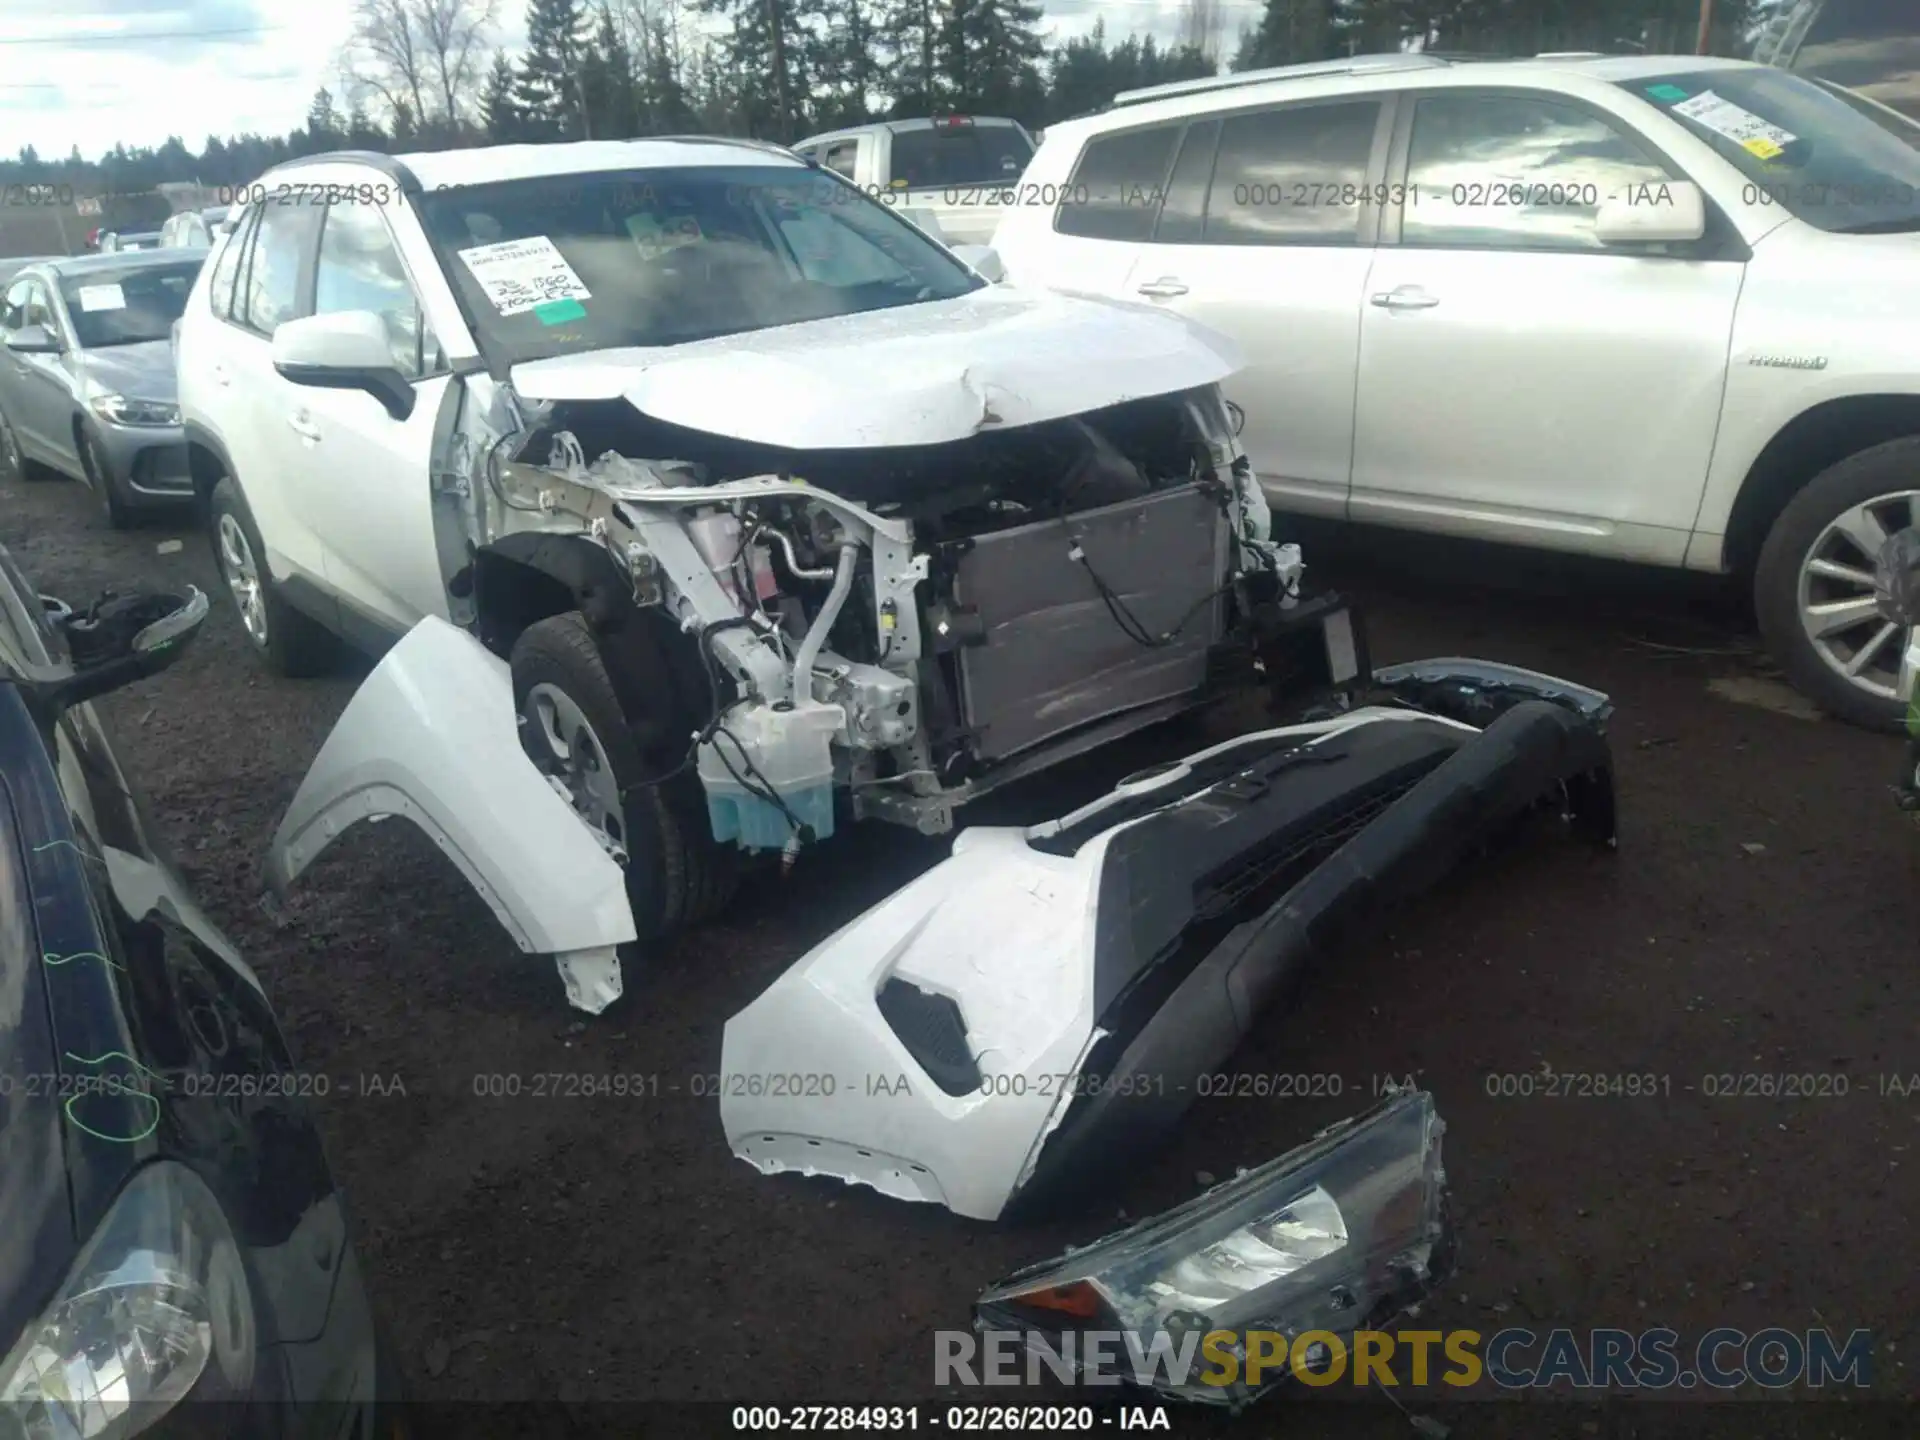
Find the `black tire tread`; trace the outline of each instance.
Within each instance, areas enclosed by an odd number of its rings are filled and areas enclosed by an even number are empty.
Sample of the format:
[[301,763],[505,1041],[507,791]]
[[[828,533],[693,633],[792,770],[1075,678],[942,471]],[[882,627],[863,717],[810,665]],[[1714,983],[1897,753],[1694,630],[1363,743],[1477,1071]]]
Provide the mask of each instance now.
[[255,646],[249,636],[246,640],[273,673],[286,678],[311,678],[329,673],[340,659],[340,642],[319,622],[286,602],[265,572],[265,547],[238,483],[230,476],[222,476],[213,488],[208,505],[208,536],[217,569],[220,565],[217,525],[221,514],[231,511],[241,526],[261,573],[267,616],[268,642],[265,647]]
[[[659,785],[640,784],[647,771],[594,638],[583,615],[574,610],[538,621],[524,631],[514,645],[511,660],[517,710],[535,683],[559,682],[593,725],[625,794],[629,844],[628,891],[640,940],[660,941],[712,917],[732,895],[732,857],[707,834],[704,814],[693,801],[699,783],[688,774]],[[655,877],[637,873],[635,866],[649,862],[631,842],[632,833],[644,824],[658,837]]]

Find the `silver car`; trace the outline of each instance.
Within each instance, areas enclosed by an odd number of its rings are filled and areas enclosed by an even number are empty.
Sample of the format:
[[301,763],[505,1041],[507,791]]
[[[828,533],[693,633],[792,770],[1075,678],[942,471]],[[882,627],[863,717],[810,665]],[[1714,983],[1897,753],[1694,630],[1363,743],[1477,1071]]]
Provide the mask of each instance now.
[[99,496],[112,525],[125,526],[139,508],[191,499],[192,489],[178,407],[171,334],[207,252],[170,249],[139,254],[113,253],[35,263],[18,272],[4,292],[0,316],[0,476],[23,476],[36,463],[82,480]]

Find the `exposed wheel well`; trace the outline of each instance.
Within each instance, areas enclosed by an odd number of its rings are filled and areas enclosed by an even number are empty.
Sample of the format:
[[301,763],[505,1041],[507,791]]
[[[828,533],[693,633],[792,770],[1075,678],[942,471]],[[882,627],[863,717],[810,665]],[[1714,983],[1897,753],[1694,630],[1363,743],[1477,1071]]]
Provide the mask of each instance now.
[[572,587],[544,569],[494,550],[484,550],[473,561],[472,585],[481,639],[488,648],[505,658],[522,632],[539,621],[581,607]]
[[519,637],[529,626],[554,615],[579,610],[587,621],[623,709],[650,764],[667,768],[682,759],[688,734],[712,708],[712,692],[697,645],[658,610],[635,606],[630,586],[603,549],[581,537],[520,534],[476,555],[470,576],[481,641],[494,653],[509,658]]
[[1895,438],[1920,433],[1920,395],[1881,395],[1844,398],[1818,405],[1795,418],[1774,437],[1753,465],[1737,498],[1728,525],[1725,546],[1726,567],[1738,574],[1751,573],[1772,523],[1800,489],[1816,475],[1846,457]]
[[226,467],[211,448],[190,441],[187,448],[188,465],[196,502],[203,513],[208,509],[213,491],[218,482],[227,475]]

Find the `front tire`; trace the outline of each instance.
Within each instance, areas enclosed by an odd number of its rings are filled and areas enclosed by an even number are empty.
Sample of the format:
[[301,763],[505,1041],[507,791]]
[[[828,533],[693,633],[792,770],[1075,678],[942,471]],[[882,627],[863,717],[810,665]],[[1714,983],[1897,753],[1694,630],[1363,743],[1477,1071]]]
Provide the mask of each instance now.
[[243,631],[251,647],[273,673],[289,678],[305,678],[326,674],[339,658],[338,642],[319,622],[285,602],[265,564],[266,550],[240,489],[230,476],[223,476],[214,487],[209,504],[210,535],[215,561],[238,610]]
[[712,916],[732,895],[734,875],[733,854],[712,839],[697,777],[687,770],[663,780],[644,760],[596,642],[582,614],[569,611],[529,625],[512,648],[510,664],[522,745],[538,767],[566,787],[576,811],[611,853],[623,858],[629,900],[639,940],[654,943]]
[[77,432],[77,446],[80,462],[87,485],[101,502],[110,527],[119,531],[132,528],[134,517],[120,490],[109,458],[93,433],[82,425]]
[[1920,523],[1920,435],[1879,444],[1840,461],[1815,477],[1784,509],[1773,524],[1761,552],[1754,579],[1757,618],[1768,648],[1796,686],[1830,713],[1857,726],[1886,731],[1901,730],[1906,707],[1897,690],[1898,667],[1909,638],[1905,630],[1880,613],[1873,600],[1873,568],[1888,535]]
[[4,413],[0,413],[0,481],[31,481],[42,478],[47,472],[38,469],[29,462],[20,448],[17,435]]

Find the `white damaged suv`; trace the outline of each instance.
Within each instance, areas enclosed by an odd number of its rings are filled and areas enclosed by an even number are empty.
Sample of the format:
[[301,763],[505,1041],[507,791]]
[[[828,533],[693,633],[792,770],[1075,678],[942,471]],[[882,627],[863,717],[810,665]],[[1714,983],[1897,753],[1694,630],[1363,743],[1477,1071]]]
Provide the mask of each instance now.
[[[760,1171],[824,1173],[986,1220],[1051,1203],[1168,1134],[1200,1085],[1316,956],[1532,815],[1607,849],[1615,836],[1607,697],[1554,677],[1456,658],[1374,669],[1357,618],[1338,596],[1304,591],[1298,548],[1278,541],[1219,384],[1238,364],[1230,342],[1177,314],[996,284],[831,171],[747,141],[662,140],[307,160],[266,175],[190,298],[179,338],[182,407],[217,560],[255,650],[284,674],[316,670],[338,638],[384,653],[313,760],[268,849],[267,881],[282,890],[359,820],[400,815],[434,839],[526,953],[553,957],[572,1005],[597,1014],[621,995],[624,957],[723,906],[743,851],[784,861],[854,820],[943,834],[977,796],[1199,706],[1252,692],[1294,712],[1125,777],[1104,796],[1026,827],[969,826],[946,858],[817,945],[726,1026],[717,1081],[729,1144]],[[1346,1293],[1314,1269],[1304,1302],[1370,1316],[1425,1289],[1444,1262],[1436,1118],[1424,1097],[1395,1095],[1375,1123],[1320,1146],[1358,1165],[1325,1181]],[[1274,1176],[1259,1171],[1198,1203],[1186,1238],[1202,1246],[1275,1218]]]
[[[841,177],[769,145],[698,139],[503,148],[406,157],[322,156],[270,172],[203,273],[178,335],[183,416],[217,561],[255,651],[283,675],[317,671],[340,639],[386,656],[346,709],[279,827],[267,870],[284,887],[356,819],[400,814],[434,835],[526,952],[555,956],[573,1003],[597,1012],[620,992],[619,947],[660,938],[724,906],[742,851],[783,857],[860,819],[944,834],[959,807],[1008,782],[1248,687],[1340,709],[1401,683],[1387,747],[1328,746],[1301,773],[1311,797],[1246,781],[1276,814],[1235,831],[1211,800],[1202,826],[1258,850],[1284,819],[1322,838],[1381,809],[1382,764],[1398,783],[1466,745],[1511,701],[1538,749],[1489,731],[1460,781],[1496,811],[1596,768],[1589,740],[1604,700],[1563,682],[1444,666],[1376,675],[1345,602],[1302,592],[1299,549],[1278,542],[1219,385],[1238,363],[1230,341],[1152,307],[997,285]],[[1277,731],[1192,772],[1212,779],[1352,727],[1320,716],[1319,729]],[[1428,849],[1427,827],[1388,805],[1387,853]],[[1173,774],[1127,782],[1159,807],[1202,800]],[[1104,840],[1061,868],[1054,891],[1099,880]],[[1023,893],[1021,844],[985,865]],[[1457,795],[1445,803],[1449,837],[1477,834]],[[1087,835],[1144,817],[1114,803]],[[1068,947],[1060,995],[1092,954]],[[1069,936],[1087,920],[1078,903],[1055,917]],[[939,903],[939,880],[903,906]],[[1168,834],[1183,864],[1204,853]],[[943,924],[915,927],[938,950]]]

